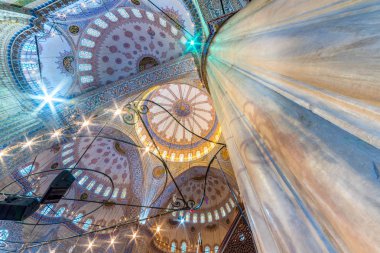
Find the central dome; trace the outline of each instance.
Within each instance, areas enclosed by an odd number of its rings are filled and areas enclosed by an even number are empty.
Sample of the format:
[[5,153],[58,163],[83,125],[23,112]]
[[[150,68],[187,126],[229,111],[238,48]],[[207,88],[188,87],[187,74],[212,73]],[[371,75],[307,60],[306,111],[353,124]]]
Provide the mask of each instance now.
[[[157,145],[162,156],[172,161],[189,161],[201,158],[206,154],[214,147],[214,143],[205,140],[199,137],[200,136],[215,142],[219,139],[220,133],[220,128],[217,121],[214,108],[208,93],[196,87],[185,84],[166,84],[154,88],[146,93],[143,102],[149,109],[147,114],[142,115],[142,119]],[[141,121],[136,124],[136,130],[142,143],[146,146],[153,149],[152,142]]]

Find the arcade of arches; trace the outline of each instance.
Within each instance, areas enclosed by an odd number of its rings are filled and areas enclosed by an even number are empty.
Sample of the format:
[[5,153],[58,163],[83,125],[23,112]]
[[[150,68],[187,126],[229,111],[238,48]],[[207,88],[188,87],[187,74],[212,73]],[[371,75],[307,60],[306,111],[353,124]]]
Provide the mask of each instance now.
[[164,252],[231,253],[380,252],[380,1],[365,0],[118,0],[0,0],[0,252],[113,253],[156,253]]

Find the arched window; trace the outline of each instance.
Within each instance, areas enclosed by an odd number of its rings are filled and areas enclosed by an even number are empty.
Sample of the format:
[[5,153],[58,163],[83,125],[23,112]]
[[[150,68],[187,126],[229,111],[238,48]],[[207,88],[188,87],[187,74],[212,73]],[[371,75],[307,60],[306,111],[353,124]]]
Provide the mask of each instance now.
[[66,151],[62,152],[61,156],[64,157],[72,153],[73,152],[72,149],[68,149],[70,150],[64,150]]
[[126,188],[124,188],[121,194],[121,198],[126,198]]
[[206,214],[202,213],[200,215],[200,221],[201,223],[205,223],[205,215]]
[[115,188],[113,192],[112,198],[117,198],[119,190],[119,188]]
[[219,247],[220,246],[216,245],[214,247],[214,252],[217,253],[219,252]]
[[35,168],[36,167],[32,165],[28,165],[30,166],[27,166],[20,170],[20,173],[22,176],[26,176],[32,172]]
[[186,253],[187,247],[187,245],[185,241],[184,240],[181,244],[181,253]]
[[60,207],[62,208],[58,208],[60,209],[56,212],[55,217],[61,217],[65,210],[65,207]]
[[219,214],[218,210],[214,210],[214,214],[215,220],[219,220]]
[[229,198],[229,201],[233,209],[235,206],[235,202],[231,199],[233,198]]
[[110,193],[111,189],[111,187],[107,187],[104,193],[103,194],[104,197],[108,197]]
[[92,223],[92,219],[88,218],[90,219],[87,219],[84,223],[83,227],[82,228],[87,231],[91,225]]
[[79,213],[75,218],[73,221],[74,224],[78,224],[81,220],[83,217],[83,213]]
[[46,215],[52,210],[53,206],[53,204],[48,204],[42,209],[41,213],[42,215]]
[[82,178],[81,179],[79,182],[79,185],[82,185],[87,181],[88,177],[89,176],[85,176]]
[[197,223],[198,221],[198,217],[197,213],[194,213],[193,216],[193,223]]
[[9,231],[6,229],[0,229],[0,240],[4,241],[5,239],[6,241],[9,235]]
[[[73,160],[74,162],[74,156],[72,155],[68,157],[61,162],[65,165],[66,165],[70,164]],[[79,171],[78,169],[77,173]]]
[[81,174],[82,174],[83,171],[81,170],[79,170],[74,173],[74,177],[76,177],[76,178]]
[[97,194],[99,194],[103,187],[103,185],[101,184],[99,184],[96,189],[95,192]]
[[212,216],[211,212],[208,212],[207,214],[207,218],[208,222],[212,222],[213,219]]
[[86,189],[89,190],[91,190],[95,184],[96,182],[97,181],[93,180],[87,185]]
[[207,253],[211,253],[211,250],[209,246],[205,246],[205,251],[203,252]]
[[228,213],[232,212],[231,211],[230,205],[227,203],[226,204],[226,208]]
[[188,212],[186,212],[185,219],[186,222],[190,222],[190,213]]
[[226,215],[226,213],[224,207],[221,207],[220,209],[222,217],[225,217]]
[[32,196],[33,194],[36,190],[37,189],[33,189],[33,190],[28,192],[27,194],[26,192],[26,196]]
[[176,247],[177,245],[175,241],[174,240],[171,244],[171,252],[175,252],[176,251]]

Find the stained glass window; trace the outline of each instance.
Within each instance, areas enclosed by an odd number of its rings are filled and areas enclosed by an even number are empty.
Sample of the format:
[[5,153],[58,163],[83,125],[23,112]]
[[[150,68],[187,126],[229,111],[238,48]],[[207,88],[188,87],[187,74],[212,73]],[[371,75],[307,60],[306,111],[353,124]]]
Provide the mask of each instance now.
[[9,235],[9,231],[6,229],[0,229],[0,240],[7,240],[7,239]]
[[97,181],[93,180],[87,185],[86,189],[89,190],[91,190],[95,184],[96,182]]
[[86,33],[94,37],[99,37],[101,33],[97,30],[92,28],[88,28],[90,29],[87,29]]
[[74,173],[74,177],[76,177],[76,178],[80,175],[81,175],[83,171],[81,170],[79,170]]
[[104,21],[101,19],[99,18],[95,20],[94,23],[101,28],[104,29],[108,27],[108,24]]
[[74,219],[73,222],[74,224],[78,224],[81,220],[83,217],[83,213],[79,213]]
[[86,47],[93,48],[95,46],[95,42],[91,40],[84,38],[81,40],[81,45]]
[[176,243],[174,240],[171,244],[171,252],[175,252],[176,250]]
[[233,198],[229,198],[229,201],[233,209],[235,206],[235,202],[231,199]]
[[66,165],[73,161],[75,159],[73,158],[75,157],[71,156],[62,161],[63,164]]
[[103,195],[104,197],[108,197],[110,193],[111,189],[111,187],[107,187]]
[[186,222],[190,222],[190,213],[188,212],[186,212],[185,219]]
[[28,192],[27,194],[26,192],[26,196],[32,196],[33,194],[36,190],[37,189],[33,189],[33,190]]
[[146,14],[149,20],[154,21],[155,19],[154,15],[152,14],[154,13],[152,13],[148,11],[147,10]]
[[99,184],[96,189],[95,192],[97,194],[99,194],[103,187],[103,185],[101,184]]
[[26,176],[32,172],[35,168],[34,166],[30,165],[27,166],[20,170],[20,174],[23,176]]
[[187,245],[185,241],[184,240],[181,244],[181,253],[186,253],[187,247]]
[[55,216],[57,217],[61,217],[65,210],[65,207],[63,207],[59,208],[60,209],[56,212]]
[[226,215],[226,213],[224,207],[221,207],[220,209],[222,217],[225,217]]
[[94,77],[90,75],[86,75],[88,76],[84,76],[80,77],[81,83],[89,83],[93,81],[94,81]]
[[171,32],[175,35],[179,34],[178,33],[178,30],[174,27],[172,25],[171,30]]
[[219,251],[219,246],[217,245],[215,245],[214,250],[215,253],[218,253]]
[[27,51],[36,51],[36,44],[34,43],[25,43],[23,47],[24,50]]
[[88,59],[92,58],[92,53],[87,51],[80,51],[79,54],[79,58]]
[[207,218],[208,222],[212,222],[213,218],[211,212],[208,212],[207,214]]
[[132,11],[135,16],[135,17],[140,18],[142,18],[142,16],[139,10],[137,9],[132,9]]
[[193,214],[193,223],[197,223],[198,221],[198,216],[195,212],[195,214]]
[[206,214],[202,213],[200,215],[200,221],[201,223],[205,223],[205,215]]
[[211,253],[211,250],[209,246],[205,246],[205,253]]
[[63,148],[63,150],[67,149],[74,145],[74,143],[67,143],[69,144],[65,144]]
[[119,19],[113,14],[114,13],[108,12],[106,13],[105,14],[105,15],[110,21],[115,22]]
[[113,192],[112,198],[117,198],[119,190],[119,188],[115,188]]
[[27,63],[23,62],[22,64],[21,62],[21,66],[23,70],[37,70],[38,68],[38,63]]
[[121,198],[126,198],[126,188],[124,188],[121,194]]
[[42,209],[41,213],[42,215],[46,215],[52,210],[53,206],[53,204],[48,204]]
[[219,220],[219,214],[218,210],[214,210],[214,214],[215,220]]
[[79,64],[79,71],[88,71],[92,70],[92,65],[90,64]]
[[226,204],[226,208],[228,213],[232,212],[231,211],[230,205],[227,203]]
[[125,18],[129,18],[129,14],[127,13],[125,9],[121,8],[120,8],[117,10],[121,16]]
[[82,185],[87,181],[88,177],[89,176],[85,176],[82,178],[81,179],[79,182],[80,185]]
[[66,151],[62,152],[62,157],[68,156],[67,155],[72,153],[72,150],[70,149],[68,150],[64,150]]
[[92,223],[92,219],[87,219],[84,223],[84,224],[82,228],[87,231],[91,225]]

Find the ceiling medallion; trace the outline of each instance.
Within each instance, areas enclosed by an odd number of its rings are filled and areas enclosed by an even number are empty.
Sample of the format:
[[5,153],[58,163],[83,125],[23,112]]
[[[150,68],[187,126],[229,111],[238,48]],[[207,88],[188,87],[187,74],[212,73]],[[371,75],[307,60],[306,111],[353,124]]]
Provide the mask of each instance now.
[[75,35],[78,34],[80,29],[79,26],[75,25],[72,25],[69,27],[69,31],[70,33]]
[[154,168],[152,173],[154,178],[156,179],[160,179],[164,176],[165,172],[165,171],[164,167],[160,166]]
[[230,159],[229,156],[228,150],[227,149],[223,149],[221,152],[221,155],[222,159],[226,161]]
[[131,0],[132,3],[136,5],[140,5],[140,1],[138,0]]

